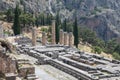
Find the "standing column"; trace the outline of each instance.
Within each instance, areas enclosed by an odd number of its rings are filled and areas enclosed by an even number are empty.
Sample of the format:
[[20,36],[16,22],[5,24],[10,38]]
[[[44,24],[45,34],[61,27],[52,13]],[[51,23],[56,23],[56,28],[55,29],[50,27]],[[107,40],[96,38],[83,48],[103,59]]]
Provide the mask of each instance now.
[[36,46],[36,34],[37,36],[36,32],[36,28],[34,26],[32,29],[32,46]]
[[62,29],[61,38],[61,44],[65,45],[64,44],[64,31]]
[[64,33],[62,29],[60,31],[60,39],[59,37],[60,44],[64,44]]
[[0,23],[0,38],[3,38],[3,32],[4,34],[3,30],[3,27]]
[[64,32],[64,45],[68,45],[69,43],[68,44],[69,39],[68,34],[67,32]]
[[3,53],[3,47],[1,45],[1,41],[0,43],[0,53]]
[[56,36],[55,31],[55,20],[53,20],[52,23],[52,44],[56,44],[56,43],[55,36],[56,38],[55,34]]
[[74,43],[74,39],[73,34],[71,31],[69,34],[69,46],[72,47],[73,47]]
[[68,44],[65,44],[69,46],[69,34],[67,32],[67,42],[66,43]]
[[42,45],[46,45],[47,41],[46,39],[47,37],[45,32],[42,32]]

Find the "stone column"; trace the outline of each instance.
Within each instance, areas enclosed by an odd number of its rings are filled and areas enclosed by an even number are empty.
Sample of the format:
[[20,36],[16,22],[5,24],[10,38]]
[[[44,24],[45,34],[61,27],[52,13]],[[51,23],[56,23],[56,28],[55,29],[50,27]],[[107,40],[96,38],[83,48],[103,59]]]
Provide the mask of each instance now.
[[0,53],[3,53],[3,47],[1,45],[1,41],[0,43]]
[[67,32],[64,32],[64,45],[69,45],[69,37]]
[[36,46],[36,34],[37,36],[36,32],[36,28],[34,26],[32,29],[32,46]]
[[59,42],[61,45],[61,37],[62,29],[60,29],[59,36]]
[[3,38],[3,32],[4,34],[3,30],[3,27],[0,23],[0,38]]
[[62,34],[61,41],[63,45],[64,43],[64,32],[62,32],[61,36]]
[[46,45],[47,41],[46,39],[47,37],[45,32],[42,32],[42,45]]
[[55,20],[53,20],[52,23],[52,44],[56,44],[56,40],[55,37],[56,37],[55,34],[56,36],[55,32],[56,34],[55,29]]
[[64,44],[64,33],[62,29],[60,31],[60,44]]
[[74,37],[72,32],[70,32],[69,35],[69,46],[72,47],[73,47],[74,43]]

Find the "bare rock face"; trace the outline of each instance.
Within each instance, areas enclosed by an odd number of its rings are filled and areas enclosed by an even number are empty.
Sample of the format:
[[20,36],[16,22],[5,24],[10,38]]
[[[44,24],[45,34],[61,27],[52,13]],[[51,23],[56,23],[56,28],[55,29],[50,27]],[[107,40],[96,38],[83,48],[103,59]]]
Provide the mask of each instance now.
[[105,40],[110,40],[108,39],[119,37],[120,35],[120,0],[1,0],[0,3],[0,11],[7,10],[5,9],[11,8],[15,8],[16,4],[19,4],[21,8],[28,12],[35,13],[39,12],[52,13],[50,14],[55,15],[59,10],[60,15],[62,19],[67,18],[69,18],[72,22],[74,19],[75,14],[77,15],[78,19],[78,21],[79,25],[88,27],[93,30],[99,35],[97,36]]
[[10,8],[15,8],[16,4],[20,1],[18,0],[1,0],[0,3],[0,11],[2,11],[6,10]]

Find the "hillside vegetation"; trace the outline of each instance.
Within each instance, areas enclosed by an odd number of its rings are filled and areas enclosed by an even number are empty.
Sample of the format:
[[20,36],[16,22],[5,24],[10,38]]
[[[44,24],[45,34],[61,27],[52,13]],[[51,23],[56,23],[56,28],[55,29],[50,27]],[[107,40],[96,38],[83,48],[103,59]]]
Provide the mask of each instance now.
[[[104,40],[99,37],[98,36],[95,31],[92,30],[83,25],[79,25],[79,18],[77,18],[77,16],[79,15],[75,14],[76,17],[75,18],[74,17],[72,22],[70,19],[66,18],[62,20],[61,14],[58,12],[57,11],[57,15],[54,16],[50,13],[40,13],[36,14],[32,13],[28,13],[26,10],[22,10],[19,6],[19,5],[14,9],[9,9],[5,11],[2,11],[0,14],[0,18],[1,20],[13,23],[13,27],[12,28],[14,32],[15,36],[16,35],[20,34],[21,28],[33,26],[38,26],[36,27],[42,26],[49,25],[47,26],[51,25],[52,20],[54,19],[56,20],[55,25],[56,23],[56,43],[60,42],[59,41],[59,30],[62,29],[67,32],[73,32],[73,33],[75,37],[75,42],[74,42],[76,47],[78,47],[79,43],[79,42],[91,44],[92,48],[94,53],[101,54],[102,52],[106,52],[105,53],[113,55],[114,58],[116,59],[120,59],[120,44],[116,41],[118,40],[114,38],[110,40]],[[46,32],[50,33],[51,31],[50,29]],[[91,22],[89,25],[90,25],[93,23]],[[96,10],[98,11],[97,8]],[[81,18],[84,19],[86,18]]]

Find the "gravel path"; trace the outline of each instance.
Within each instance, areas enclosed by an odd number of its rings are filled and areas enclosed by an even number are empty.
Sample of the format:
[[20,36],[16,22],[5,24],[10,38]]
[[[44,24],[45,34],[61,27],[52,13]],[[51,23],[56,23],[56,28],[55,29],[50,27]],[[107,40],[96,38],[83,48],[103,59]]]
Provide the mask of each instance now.
[[[38,67],[40,67],[40,69],[41,69],[45,71],[45,72],[51,76],[52,76],[56,79],[54,80],[77,80],[77,79],[66,73],[55,68],[49,65],[42,65]],[[50,79],[48,80],[52,80],[54,79]]]

